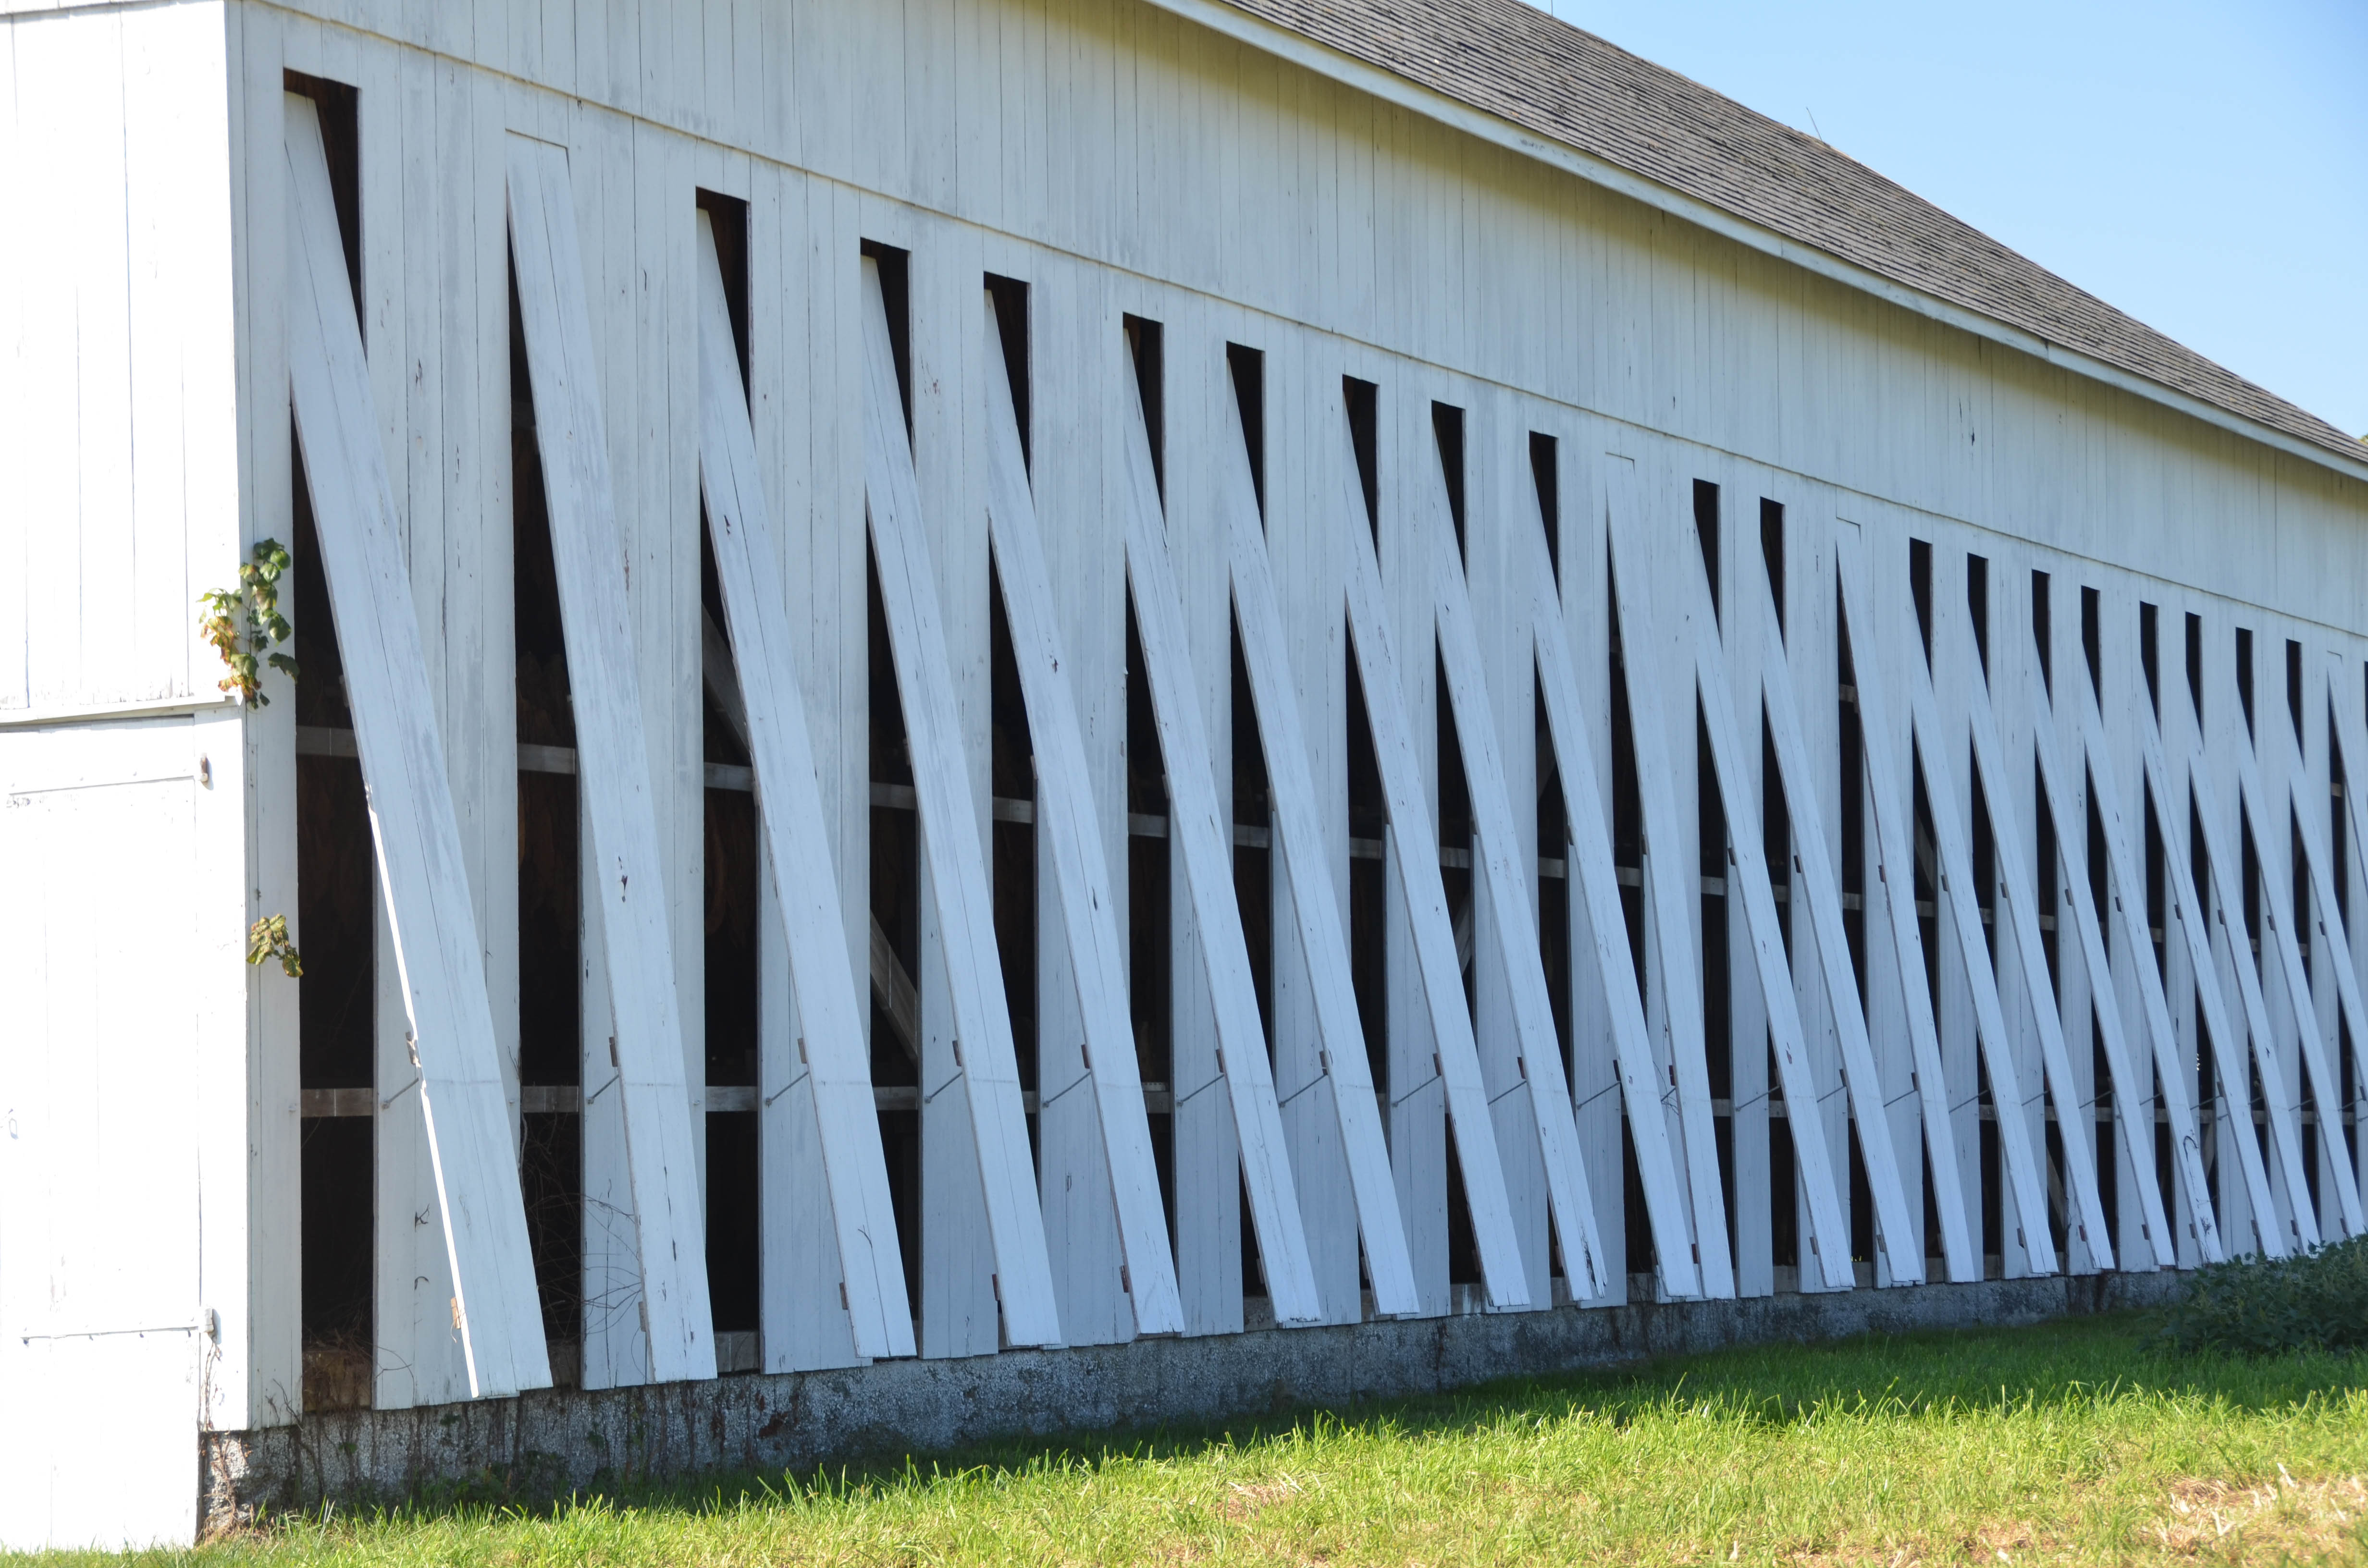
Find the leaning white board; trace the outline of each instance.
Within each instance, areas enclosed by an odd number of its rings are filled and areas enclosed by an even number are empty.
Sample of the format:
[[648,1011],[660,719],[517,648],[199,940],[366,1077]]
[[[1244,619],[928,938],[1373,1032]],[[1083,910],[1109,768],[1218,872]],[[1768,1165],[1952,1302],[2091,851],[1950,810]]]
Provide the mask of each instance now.
[[[1088,785],[1089,770],[1053,605],[1053,599],[998,330],[985,333],[990,535],[1036,760],[1036,833],[1048,845],[1084,1034],[1083,1069],[1095,1107],[1121,1249],[1124,1286],[1138,1334],[1180,1334],[1184,1322],[1136,1057],[1129,990],[1110,874]],[[1086,1086],[1040,1085],[1040,1104]]]
[[[2344,1097],[2328,1054],[2329,1042],[2317,1026],[2311,986],[2289,914],[2294,905],[2281,854],[2264,854],[2258,858],[2265,936],[2261,960],[2266,964],[2274,951],[2289,999],[2304,1072],[2307,1074],[2317,1107],[2342,1106]],[[2304,838],[2305,859],[2323,864],[2323,857],[2314,854],[2318,810],[2297,789],[2307,777],[2294,752],[2292,731],[2272,719],[2260,726],[2283,777],[2274,784],[2262,778],[2264,762],[2242,745],[2228,748],[2237,764],[2241,808],[2257,845],[2283,845],[2289,825]],[[2361,1199],[2351,1162],[2340,1157],[2325,1162],[2337,1200],[2337,1222],[2343,1237],[2360,1234],[2362,1222]],[[2339,941],[2314,947],[2314,956],[2325,953],[2324,967],[2340,976],[2351,975],[2349,947]],[[2225,672],[2222,700],[2236,701],[2234,664],[2214,664]],[[2305,1204],[2309,1188],[2294,1189]],[[2321,906],[2337,915],[2330,902]]]
[[[2015,947],[2024,982],[2021,989],[2039,1042],[2044,1075],[2054,1096],[2069,1206],[2068,1222],[2099,1269],[2113,1267],[2110,1226],[2106,1223],[2097,1182],[2092,1114],[2074,1074],[2039,927],[2030,845],[2014,805],[2022,795],[2019,767],[2006,760],[1985,678],[1966,681],[1965,710],[1987,811],[2001,851],[1996,858],[1999,885],[1999,919]],[[1979,672],[1983,667],[1970,624],[1962,617],[1938,617],[1941,635],[1957,637],[1957,668]],[[2026,1223],[2046,1210],[2022,1210]]]
[[[1439,829],[1426,801],[1404,696],[1406,689],[1390,636],[1383,585],[1351,450],[1339,468],[1343,488],[1333,525],[1346,532],[1348,617],[1391,834],[1394,865],[1409,911],[1415,949],[1437,1048],[1436,1073],[1442,1082],[1486,1294],[1491,1307],[1508,1311],[1531,1304],[1521,1260],[1436,849]],[[1344,417],[1338,437],[1346,448],[1352,437]]]
[[[1480,847],[1478,891],[1489,899],[1512,1006],[1520,1077],[1543,1158],[1550,1210],[1565,1253],[1565,1273],[1574,1298],[1599,1300],[1613,1288],[1612,1270],[1604,1256],[1581,1154],[1542,955],[1538,927],[1489,699],[1467,578],[1451,528],[1434,526],[1434,621]],[[1447,516],[1443,487],[1437,497],[1440,521]]]
[[369,798],[377,865],[409,1018],[471,1392],[477,1397],[502,1397],[551,1381],[500,1057],[456,813],[352,297],[316,111],[310,99],[288,97],[286,153],[291,199],[288,297],[291,393]]
[[[2273,1154],[2280,1165],[2285,1193],[2299,1197],[2309,1191],[2302,1152],[2298,1107],[2291,1094],[2242,921],[2229,923],[2228,903],[2243,886],[2239,854],[2226,836],[2231,821],[2221,814],[2192,707],[2172,701],[2159,725],[2141,721],[2139,740],[2147,749],[2147,767],[2168,785],[2178,777],[2173,765],[2185,772],[2195,820],[2202,829],[2209,888],[2195,890],[2204,896],[2184,906],[2199,916],[2188,931],[2199,974],[2217,972],[2210,952],[2210,927],[2217,924],[2226,935],[2253,1069],[2260,1076]],[[2287,1228],[2281,1233],[2273,1220],[2279,1210],[2265,1175],[2261,1189],[2253,1196],[2257,1244],[2272,1257],[2315,1247],[2320,1241],[2316,1217],[2305,1199],[2289,1206]],[[2239,1036],[2228,1036],[2241,1046],[2232,1056],[2219,1055],[2223,1094],[2232,1101],[2232,1115],[2249,1118],[2248,1077]],[[2240,1126],[2239,1158],[2258,1141]],[[2224,1033],[2215,1024],[2211,1029],[2216,1047]],[[2185,812],[2189,799],[2180,796],[2178,808]],[[2178,815],[2163,812],[2163,821],[2177,822]]]
[[704,212],[699,218],[700,278],[700,475],[765,843],[773,874],[768,881],[782,921],[801,1028],[791,1082],[763,1087],[773,1097],[804,1079],[800,1105],[810,1111],[828,1187],[848,1317],[857,1355],[877,1358],[915,1354],[913,1325],[878,1122],[860,997],[851,965],[825,830],[826,822],[794,659],[794,637],[783,599],[773,523],[766,503],[713,233]]
[[1609,1012],[1615,1055],[1638,1174],[1667,1290],[1676,1298],[1700,1294],[1699,1276],[1693,1266],[1691,1222],[1668,1137],[1668,1117],[1637,981],[1637,967],[1625,940],[1627,928],[1590,737],[1584,719],[1563,600],[1542,535],[1533,535],[1527,568],[1539,597],[1533,615],[1538,676],[1565,798],[1570,873],[1575,896],[1584,903],[1598,983]]
[[[1060,1344],[1061,1335],[1008,1006],[992,926],[992,899],[954,701],[954,682],[920,510],[919,493],[877,264],[862,261],[866,500],[893,661],[907,731],[927,875],[943,935],[944,967],[955,1030],[952,1054],[973,1134],[1005,1339],[1011,1346],[1045,1346]],[[952,1085],[923,1085],[931,1098]]]
[[1233,598],[1245,665],[1263,744],[1280,849],[1312,987],[1321,1048],[1319,1069],[1332,1080],[1330,1096],[1348,1166],[1377,1312],[1410,1315],[1420,1310],[1411,1258],[1376,1099],[1327,846],[1318,814],[1309,745],[1289,664],[1284,625],[1246,460],[1229,461],[1224,501],[1230,526]]
[[[1611,524],[1623,629],[1656,610],[1681,620],[1691,668],[1661,669],[1656,658],[1633,653],[1649,646],[1643,636],[1622,637],[1631,683],[1673,682],[1695,698],[1728,821],[1726,853],[1730,897],[1740,903],[1764,1006],[1769,1040],[1788,1106],[1801,1108],[1789,1120],[1800,1187],[1807,1199],[1810,1254],[1827,1290],[1842,1290],[1854,1287],[1849,1223],[1822,1117],[1809,1113],[1819,1100],[1767,863],[1762,832],[1750,813],[1757,802],[1741,763],[1720,632],[1697,550],[1664,540],[1657,563],[1640,509],[1616,510]],[[1887,1122],[1876,1129],[1864,1128],[1871,1185],[1880,1185],[1873,1141],[1887,1137]],[[1795,812],[1795,834],[1818,831],[1813,811]],[[1640,785],[1645,781],[1645,744],[1639,739]],[[1821,958],[1828,954],[1824,930],[1817,931]],[[1856,1016],[1853,977],[1847,1016]],[[1778,734],[1781,770],[1785,736]],[[1874,1082],[1870,1051],[1866,1077]],[[1835,949],[1847,962],[1847,944]],[[1647,587],[1659,575],[1658,594]],[[1645,705],[1632,699],[1632,715]],[[1892,1206],[1904,1215],[1904,1200]]]
[[2135,975],[2142,1013],[2153,1055],[2155,1080],[2172,1139],[2174,1165],[2187,1200],[2200,1256],[2206,1264],[2225,1261],[2226,1254],[2202,1153],[2201,1137],[2190,1092],[2194,1068],[2183,1056],[2171,1015],[2161,970],[2157,966],[2135,827],[2123,815],[2123,797],[2096,693],[2076,679],[2074,700],[2093,788],[2089,795],[2102,825],[2110,867],[2114,923]]
[[656,821],[619,530],[565,148],[514,134],[508,138],[508,199],[513,257],[565,643],[586,831],[597,880],[586,880],[582,896],[596,901],[614,1028],[614,1048],[650,1358],[653,1381],[712,1379],[716,1374],[705,1255],[704,1209]]
[[[1966,730],[1944,724],[1928,663],[1912,654],[1906,660],[1913,743],[1923,761],[1939,866],[1939,897],[1949,904],[1952,919],[1941,923],[1955,933],[1958,966],[1972,994],[1977,1039],[1998,1114],[1995,1123],[2008,1178],[2022,1224],[2021,1243],[2036,1273],[2055,1272],[2058,1261],[2044,1217],[2047,1212],[2044,1175],[2024,1117],[2007,1112],[2026,1104],[1990,957],[1984,941],[1968,839],[1969,803],[1962,808],[1951,782],[1956,777],[1949,754],[1966,744]],[[1846,613],[1853,628],[1874,626],[1870,606],[1850,572],[1842,574]]]
[[[1679,711],[1666,687],[1673,674],[1661,666],[1652,553],[1675,547],[1661,530],[1644,528],[1632,463],[1608,453],[1607,500],[1611,556],[1643,826],[1648,953],[1659,960],[1653,983],[1662,1002],[1670,1074],[1703,1294],[1711,1299],[1733,1299],[1736,1290],[1710,1096],[1701,963],[1688,911],[1699,905],[1699,867],[1680,847],[1693,840],[1674,809],[1676,769],[1694,746],[1668,733],[1663,717]],[[1683,710],[1698,711],[1697,701],[1686,700]]]
[[[1923,1248],[1910,1244],[1917,1233],[1907,1196],[1907,1169],[1893,1140],[1890,1118],[1853,968],[1835,868],[1839,863],[1828,845],[1793,681],[1783,628],[1765,571],[1738,571],[1737,592],[1748,592],[1743,582],[1757,582],[1763,598],[1759,609],[1762,710],[1786,801],[1802,803],[1790,812],[1795,896],[1806,903],[1830,1020],[1839,1038],[1844,1083],[1850,1098],[1875,1216],[1874,1244],[1896,1284],[1921,1283],[1925,1277]],[[1703,663],[1698,668],[1705,709],[1725,706],[1718,665]],[[1729,714],[1711,725],[1715,750],[1723,723],[1728,755],[1742,738]],[[1747,915],[1759,907],[1756,890],[1766,876],[1765,866],[1745,877]],[[1758,836],[1731,823],[1730,835],[1739,854],[1749,854]],[[1733,785],[1721,767],[1721,797],[1731,802],[1742,797],[1740,767]],[[1761,917],[1773,926],[1772,896]],[[1887,1250],[1892,1238],[1903,1240],[1901,1253]],[[1775,985],[1779,969],[1767,974],[1762,985]],[[1707,608],[1706,591],[1697,608]]]
[[[2157,1268],[2176,1266],[2176,1250],[2156,1173],[2153,1127],[2140,1122],[2129,1108],[2147,1104],[2154,1089],[2150,1074],[2140,1075],[2131,1056],[2115,989],[2110,983],[2106,944],[2087,876],[2062,875],[2063,895],[2058,911],[2070,911],[2085,964],[2093,981],[2090,1000],[2100,1046],[2112,1086],[2115,1124],[2140,1203],[2142,1233]],[[2031,710],[2042,720],[2032,727],[2041,783],[2052,820],[2058,824],[2079,824],[2084,817],[2075,805],[2074,782],[2055,752],[2050,694],[2036,663],[2024,664]],[[2133,952],[2130,962],[2151,963],[2151,955]],[[2078,685],[2084,672],[2074,670],[2066,677]],[[2050,874],[2062,874],[2061,865],[2048,868]]]
[[[1183,866],[1216,1025],[1218,1070],[1233,1111],[1240,1152],[1242,1180],[1277,1322],[1315,1324],[1323,1315],[1282,1130],[1232,871],[1230,826],[1219,808],[1213,767],[1189,657],[1183,603],[1171,562],[1138,388],[1133,419],[1126,423],[1128,573],[1167,784],[1170,825]],[[1178,1104],[1212,1085],[1177,1084]]]

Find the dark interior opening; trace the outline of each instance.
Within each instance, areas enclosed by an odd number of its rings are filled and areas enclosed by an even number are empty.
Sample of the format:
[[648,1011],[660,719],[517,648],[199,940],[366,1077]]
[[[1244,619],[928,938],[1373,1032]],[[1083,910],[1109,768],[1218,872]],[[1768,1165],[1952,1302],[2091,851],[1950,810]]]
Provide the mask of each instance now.
[[1226,347],[1227,361],[1256,498],[1262,519],[1265,514],[1265,459],[1264,377],[1265,357],[1262,351],[1230,342]]
[[[1028,716],[997,570],[990,561],[989,595],[991,723],[991,864],[993,919],[1022,1095],[1034,1095],[1040,1087],[1040,1018],[1037,981],[1038,924],[1035,764]],[[1027,1115],[1031,1148],[1041,1172],[1041,1125],[1037,1113]],[[1025,820],[1007,820],[1005,801],[1030,802]]]
[[1529,451],[1531,479],[1551,568],[1557,587],[1560,583],[1560,564],[1561,529],[1558,439],[1552,436],[1533,431],[1529,435]]
[[[1147,1116],[1172,1249],[1176,1233],[1173,1092],[1174,1028],[1173,954],[1174,838],[1172,833],[1153,835],[1130,831],[1127,838],[1130,923],[1130,1001],[1140,1076],[1146,1088]],[[1146,667],[1131,594],[1127,605],[1127,808],[1131,817],[1169,822],[1167,777]],[[1168,1087],[1169,1096],[1156,1096],[1154,1085]]]
[[[573,748],[575,744],[563,622],[522,324],[512,275],[510,341],[513,484],[512,540],[519,817],[518,1009],[521,1085],[528,1087],[582,1087],[580,802],[575,776],[529,765],[529,747]],[[553,1346],[554,1372],[563,1376],[581,1338],[583,1299],[583,1152],[580,1103],[557,1096],[523,1113],[521,1180],[546,1336]]]
[[[709,1086],[754,1088],[759,1081],[760,868],[763,846],[753,790],[712,786],[704,790],[704,1016],[705,1082]],[[752,1108],[707,1110],[707,1253],[712,1326],[716,1333],[754,1332],[759,1325],[760,1190],[757,1165],[757,1112]],[[710,692],[703,704],[702,749],[706,763],[748,767],[749,756],[734,726]],[[702,612],[720,629],[724,609],[712,545],[702,533]]]
[[2237,628],[2235,631],[2235,663],[2237,689],[2249,739],[2255,733],[2254,635],[2249,629]]
[[1443,403],[1432,403],[1432,422],[1451,517],[1455,534],[1460,557],[1468,561],[1466,514],[1466,471],[1464,410]]
[[985,287],[992,303],[1024,461],[1032,467],[1031,378],[1030,349],[1029,285],[1023,281],[990,273],[985,275]]
[[2053,651],[2051,589],[2052,582],[2050,574],[2034,569],[2031,574],[2031,606],[2032,634],[2044,686],[2051,695],[2053,691],[2052,654]]
[[748,390],[750,372],[750,348],[748,317],[748,237],[747,203],[740,199],[702,188],[695,193],[696,209],[708,214],[714,239],[743,384],[744,397]]
[[1989,562],[1987,558],[1969,553],[1966,557],[1966,604],[1980,665],[1986,680],[1990,669]]
[[1785,526],[1783,505],[1763,496],[1759,502],[1759,518],[1762,555],[1780,633],[1787,630]]
[[1352,446],[1370,530],[1378,546],[1379,475],[1378,471],[1378,385],[1372,381],[1343,376],[1344,399]]
[[1931,654],[1932,629],[1932,555],[1930,542],[1912,538],[1909,541],[1909,574],[1911,595],[1915,607],[1921,642],[1929,665]]
[[[305,970],[299,985],[300,1085],[303,1091],[353,1089],[375,1098],[375,937],[377,915],[373,843],[359,761],[324,747],[300,746],[297,763],[298,937]],[[362,1115],[303,1117],[300,1137],[301,1298],[303,1403],[307,1410],[367,1408],[374,1380],[374,1117]],[[304,676],[294,687],[299,729],[351,733],[341,661],[300,445],[290,440],[294,466],[292,543],[294,654]]]
[[355,86],[291,70],[283,71],[283,90],[313,99],[319,119],[331,186],[358,322],[367,343],[369,314],[363,307],[363,277],[359,184],[359,91]]
[[1720,490],[1716,483],[1698,479],[1691,485],[1692,513],[1711,600],[1716,612],[1721,607],[1722,583],[1720,569]]
[[2287,700],[2294,735],[2298,744],[2304,741],[2303,699],[2303,646],[2298,641],[2288,639],[2285,644],[2285,666]]
[[874,1087],[904,1091],[878,1112],[892,1201],[912,1310],[918,1320],[926,1284],[920,1266],[921,1232],[918,993],[921,919],[918,817],[911,796],[912,778],[901,703],[880,588],[876,557],[868,557],[867,605],[868,748],[871,804],[869,813],[869,887],[872,924],[871,1063]]
[[[1437,848],[1440,855],[1440,873],[1456,941],[1468,1016],[1477,1023],[1476,879],[1472,869],[1474,826],[1455,716],[1443,665],[1434,651],[1439,827]],[[1483,1278],[1454,1142],[1450,1117],[1449,1201],[1451,1283],[1478,1283]]]
[[2203,629],[2202,616],[2189,612],[2185,617],[2185,666],[2191,701],[2198,726],[2202,725],[2205,709],[2205,684],[2203,675]]
[[1349,934],[1352,981],[1374,1086],[1385,1096],[1391,1092],[1388,1024],[1386,920],[1388,831],[1386,801],[1380,776],[1355,650],[1345,650],[1348,806],[1350,842]]
[[[1612,855],[1619,881],[1623,923],[1640,995],[1649,1001],[1644,926],[1641,801],[1622,640],[1618,594],[1614,574],[1607,569],[1605,620],[1610,678]],[[1635,1155],[1624,1097],[1622,1202],[1626,1272],[1649,1277],[1656,1267],[1656,1256]]]
[[860,255],[875,262],[881,284],[892,352],[909,441],[912,433],[913,400],[911,358],[910,284],[909,253],[904,249],[868,240],[861,243]]
[[2098,589],[2084,585],[2081,589],[2081,631],[2082,644],[2094,695],[2101,701],[2101,596]]
[[2159,632],[2159,608],[2155,604],[2141,602],[2139,608],[2140,629],[2140,657],[2150,704],[2156,716],[2159,721],[2161,696]]
[[1156,482],[1164,503],[1164,328],[1161,323],[1129,314],[1122,318],[1144,421]]

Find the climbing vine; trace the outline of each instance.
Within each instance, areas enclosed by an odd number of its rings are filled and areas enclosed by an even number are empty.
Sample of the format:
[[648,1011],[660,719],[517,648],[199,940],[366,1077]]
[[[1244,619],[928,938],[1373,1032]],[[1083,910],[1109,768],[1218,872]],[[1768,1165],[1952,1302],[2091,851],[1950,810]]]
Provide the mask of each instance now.
[[301,978],[303,972],[302,958],[290,939],[285,915],[274,915],[255,922],[250,929],[246,961],[251,965],[259,965],[269,960],[277,959],[288,978]]
[[252,561],[240,566],[238,588],[201,593],[199,602],[204,610],[199,628],[232,673],[219,683],[219,688],[253,706],[268,705],[259,682],[263,665],[283,671],[293,681],[299,671],[293,656],[271,650],[289,641],[292,631],[279,608],[279,582],[292,562],[289,551],[275,540],[266,540],[254,546]]

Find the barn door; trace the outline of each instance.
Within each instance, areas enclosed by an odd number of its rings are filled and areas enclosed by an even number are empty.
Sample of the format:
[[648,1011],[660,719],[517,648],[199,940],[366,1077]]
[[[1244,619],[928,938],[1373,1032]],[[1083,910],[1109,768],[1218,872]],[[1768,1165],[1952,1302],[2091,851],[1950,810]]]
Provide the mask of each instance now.
[[0,1441],[0,1549],[189,1542],[196,1526],[200,1367],[211,1340],[199,1295],[195,971],[196,730],[181,720],[0,733],[0,997],[6,998],[5,1035],[0,1035],[0,1392],[14,1415]]

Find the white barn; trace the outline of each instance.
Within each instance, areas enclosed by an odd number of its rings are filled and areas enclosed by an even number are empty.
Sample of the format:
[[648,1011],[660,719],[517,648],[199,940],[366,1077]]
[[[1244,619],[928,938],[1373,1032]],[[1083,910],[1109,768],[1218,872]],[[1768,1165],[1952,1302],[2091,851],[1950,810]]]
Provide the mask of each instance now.
[[[190,1539],[204,1435],[521,1395],[1394,1320],[2169,1269],[2358,1234],[2368,772],[2368,449],[2068,286],[1826,146],[1508,0],[171,0],[128,6],[0,0],[0,1546]],[[256,675],[244,700],[198,607],[273,547],[290,642],[218,628]]]

